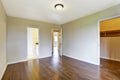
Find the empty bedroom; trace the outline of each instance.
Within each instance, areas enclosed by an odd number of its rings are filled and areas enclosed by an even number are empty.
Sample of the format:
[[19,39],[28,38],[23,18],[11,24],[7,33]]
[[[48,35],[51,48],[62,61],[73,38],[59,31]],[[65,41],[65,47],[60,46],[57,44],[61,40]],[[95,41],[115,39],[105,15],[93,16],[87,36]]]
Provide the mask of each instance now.
[[120,0],[62,0],[0,0],[0,80],[120,80],[120,23]]

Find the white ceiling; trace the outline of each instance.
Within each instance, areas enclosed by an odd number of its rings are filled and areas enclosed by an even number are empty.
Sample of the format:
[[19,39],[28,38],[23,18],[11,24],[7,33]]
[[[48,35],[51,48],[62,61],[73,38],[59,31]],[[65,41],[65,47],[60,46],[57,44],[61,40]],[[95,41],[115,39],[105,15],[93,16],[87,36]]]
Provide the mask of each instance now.
[[[52,23],[59,24],[63,24],[70,21],[77,19],[81,17],[86,16],[88,15],[104,9],[111,7],[120,3],[120,0],[2,0],[3,5],[6,11],[8,16],[18,17],[28,19],[42,21]],[[57,3],[63,3],[64,5],[64,9],[61,11],[57,11],[54,7],[54,5]]]

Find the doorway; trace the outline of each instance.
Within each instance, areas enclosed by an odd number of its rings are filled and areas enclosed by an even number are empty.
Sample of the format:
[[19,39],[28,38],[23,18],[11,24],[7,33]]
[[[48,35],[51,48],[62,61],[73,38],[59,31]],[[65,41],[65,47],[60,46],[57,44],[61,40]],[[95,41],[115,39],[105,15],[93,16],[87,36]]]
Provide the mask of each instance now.
[[103,60],[108,60],[106,61],[110,60],[115,61],[120,61],[120,17],[117,17],[109,19],[101,21],[100,22],[100,59]]
[[52,56],[56,57],[61,56],[62,56],[62,46],[61,43],[62,45],[62,41],[61,37],[62,39],[61,34],[61,30],[53,30],[52,33]]
[[27,28],[27,42],[28,52],[27,57],[28,59],[32,59],[39,58],[39,29],[37,28]]

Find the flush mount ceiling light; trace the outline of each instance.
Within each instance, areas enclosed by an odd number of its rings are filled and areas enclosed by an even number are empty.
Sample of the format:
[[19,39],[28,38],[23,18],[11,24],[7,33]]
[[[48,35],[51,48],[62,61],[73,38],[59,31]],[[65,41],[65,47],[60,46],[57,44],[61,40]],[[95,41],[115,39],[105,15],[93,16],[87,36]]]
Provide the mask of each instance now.
[[65,7],[64,6],[63,4],[55,4],[54,8],[55,7],[57,10],[61,10]]

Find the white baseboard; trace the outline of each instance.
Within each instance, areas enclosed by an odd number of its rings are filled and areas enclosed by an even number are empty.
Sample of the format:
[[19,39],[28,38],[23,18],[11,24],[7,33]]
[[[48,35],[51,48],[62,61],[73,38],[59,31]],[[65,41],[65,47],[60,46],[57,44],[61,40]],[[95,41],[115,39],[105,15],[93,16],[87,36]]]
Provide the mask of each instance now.
[[10,65],[8,64],[13,64],[23,62],[28,61],[26,58],[25,60],[21,60],[9,62],[6,64]]
[[80,61],[91,64],[99,66],[101,64],[97,64],[89,62],[79,59],[78,58],[67,55],[63,54],[63,56],[69,57]]
[[1,80],[7,68],[7,63],[3,70],[2,75],[0,75],[0,80]]
[[109,60],[118,61],[120,62],[120,60],[111,58],[101,57],[101,58]]
[[6,63],[9,65],[10,64],[14,64],[22,62],[24,62],[36,59],[40,59],[44,58],[51,57],[51,55],[49,56],[39,57],[39,58],[27,59],[15,61],[10,62]]

